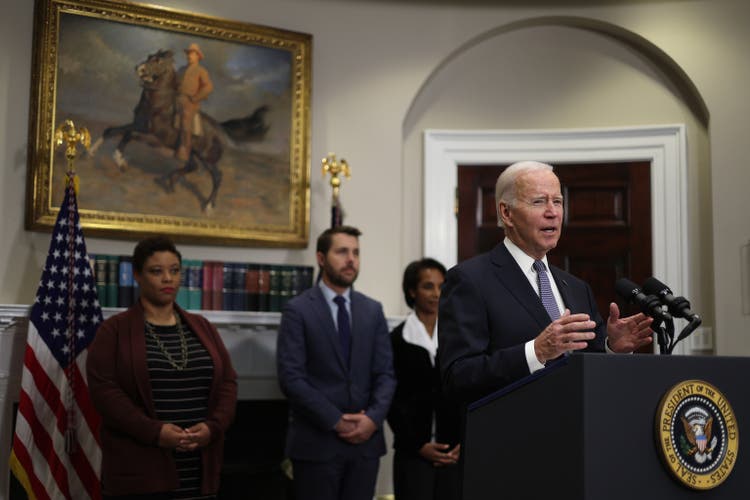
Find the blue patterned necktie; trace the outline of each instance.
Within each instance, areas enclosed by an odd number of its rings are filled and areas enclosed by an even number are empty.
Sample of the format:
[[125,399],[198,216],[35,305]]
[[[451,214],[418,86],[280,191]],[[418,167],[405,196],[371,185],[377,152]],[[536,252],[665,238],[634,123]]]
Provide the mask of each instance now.
[[346,366],[349,367],[349,363],[351,339],[351,331],[349,315],[346,309],[346,300],[342,295],[338,295],[333,299],[338,307],[337,314],[337,323],[340,343],[341,343],[342,352]]
[[552,321],[556,320],[560,317],[560,313],[552,291],[551,286],[545,265],[541,260],[535,260],[533,266],[537,273],[537,281],[539,289],[540,298]]

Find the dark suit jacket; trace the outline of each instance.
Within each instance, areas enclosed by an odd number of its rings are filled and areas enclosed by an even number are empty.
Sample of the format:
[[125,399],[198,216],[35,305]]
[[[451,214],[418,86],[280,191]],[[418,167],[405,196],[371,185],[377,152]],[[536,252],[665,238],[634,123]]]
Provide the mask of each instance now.
[[[89,388],[93,404],[101,415],[102,481],[104,493],[110,495],[138,494],[170,491],[178,488],[179,484],[173,450],[158,447],[158,439],[163,422],[156,418],[146,358],[144,310],[139,301],[129,309],[111,317],[101,324],[88,352],[87,369]],[[224,434],[234,418],[237,393],[236,375],[228,353],[215,327],[202,316],[189,313],[175,305],[175,309],[183,320],[197,336],[210,355],[214,368],[209,395],[206,423],[211,430],[211,442],[202,449],[202,490],[205,494],[218,492],[223,453]]]
[[[530,374],[524,351],[524,344],[538,335],[551,321],[537,294],[502,241],[491,251],[468,260],[451,269],[447,274],[440,300],[438,328],[440,333],[438,355],[444,383],[450,391],[461,395],[466,400],[476,399]],[[573,313],[587,313],[596,324],[596,338],[589,342],[588,351],[603,352],[607,328],[599,314],[590,285],[557,267],[549,266],[566,306]]]
[[460,409],[458,404],[448,399],[442,390],[439,369],[431,364],[428,352],[422,347],[406,342],[403,337],[404,323],[400,323],[391,333],[397,388],[387,417],[394,434],[394,449],[412,456],[417,456],[421,447],[432,439],[433,414],[435,417],[435,441],[453,446],[459,442]]
[[[335,457],[378,457],[386,452],[382,428],[396,385],[392,364],[392,356],[386,321],[381,304],[352,289],[351,296],[351,322],[352,336],[350,362],[350,368],[347,372],[341,347],[330,309],[319,287],[314,286],[288,302],[284,308],[278,335],[277,352],[278,377],[282,391],[287,396],[290,406],[290,419],[287,436],[286,454],[293,459],[312,461],[327,461]],[[334,427],[343,413],[356,413],[363,410],[379,428],[367,442],[357,445],[350,444],[337,437]]]

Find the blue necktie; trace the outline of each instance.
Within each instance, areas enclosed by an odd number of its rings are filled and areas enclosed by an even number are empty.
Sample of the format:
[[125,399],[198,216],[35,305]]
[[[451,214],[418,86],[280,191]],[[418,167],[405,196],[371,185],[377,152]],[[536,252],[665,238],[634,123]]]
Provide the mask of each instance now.
[[533,266],[537,273],[537,279],[540,297],[543,305],[547,311],[552,322],[560,317],[560,313],[552,291],[551,286],[545,265],[541,260],[535,260]]
[[339,339],[341,344],[342,352],[346,366],[349,367],[349,363],[351,339],[351,331],[349,315],[346,309],[346,300],[342,295],[337,295],[334,300],[338,307],[337,316],[337,320]]

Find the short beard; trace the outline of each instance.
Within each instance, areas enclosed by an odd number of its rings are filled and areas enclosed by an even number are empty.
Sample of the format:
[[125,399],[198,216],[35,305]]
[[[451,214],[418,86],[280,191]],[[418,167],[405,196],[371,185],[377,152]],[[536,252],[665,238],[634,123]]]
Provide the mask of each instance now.
[[355,282],[358,276],[358,271],[350,281],[341,274],[336,272],[326,265],[323,269],[323,274],[331,284],[340,287],[348,288]]

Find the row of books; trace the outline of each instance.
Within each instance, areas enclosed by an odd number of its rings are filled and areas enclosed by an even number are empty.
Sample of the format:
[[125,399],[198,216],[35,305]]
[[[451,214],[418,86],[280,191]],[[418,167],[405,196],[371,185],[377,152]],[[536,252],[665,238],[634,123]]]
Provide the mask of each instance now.
[[[287,301],[313,285],[313,267],[307,266],[244,263],[183,259],[180,285],[176,299],[178,305],[186,309],[197,310],[264,311],[279,312]],[[90,255],[95,276],[99,302],[104,307],[130,307],[137,299],[139,294],[138,287],[133,275],[132,257],[102,254]]]

